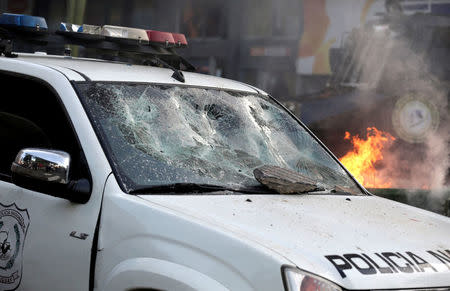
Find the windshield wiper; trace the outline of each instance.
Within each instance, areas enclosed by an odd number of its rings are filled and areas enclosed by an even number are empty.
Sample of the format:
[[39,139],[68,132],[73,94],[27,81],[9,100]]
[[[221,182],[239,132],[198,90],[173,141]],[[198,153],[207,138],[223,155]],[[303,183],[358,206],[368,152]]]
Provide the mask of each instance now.
[[351,189],[347,189],[343,187],[339,186],[336,186],[331,189],[325,188],[319,188],[315,190],[306,192],[307,193],[316,194],[323,194],[342,195],[346,196],[351,195],[353,196],[358,195],[363,195],[363,193],[361,192],[355,192],[355,191]]
[[131,194],[143,194],[166,193],[204,193],[211,192],[228,191],[249,194],[259,194],[263,193],[265,194],[273,192],[268,192],[267,188],[263,187],[240,188],[236,188],[218,185],[210,184],[184,183],[174,183],[172,184],[149,186],[137,187],[128,192]]

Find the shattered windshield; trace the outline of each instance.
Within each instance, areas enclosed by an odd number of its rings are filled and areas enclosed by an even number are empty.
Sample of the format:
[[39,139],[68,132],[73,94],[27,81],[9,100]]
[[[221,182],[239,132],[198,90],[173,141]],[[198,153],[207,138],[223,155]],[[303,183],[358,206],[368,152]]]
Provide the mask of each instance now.
[[114,168],[119,181],[128,193],[139,188],[180,183],[197,183],[243,189],[260,186],[253,174],[254,169],[267,164],[296,171],[312,179],[325,189],[330,190],[337,186],[351,189],[353,193],[361,193],[357,185],[344,170],[304,128],[282,108],[265,96],[213,89],[145,84],[85,82],[77,84],[81,98]]

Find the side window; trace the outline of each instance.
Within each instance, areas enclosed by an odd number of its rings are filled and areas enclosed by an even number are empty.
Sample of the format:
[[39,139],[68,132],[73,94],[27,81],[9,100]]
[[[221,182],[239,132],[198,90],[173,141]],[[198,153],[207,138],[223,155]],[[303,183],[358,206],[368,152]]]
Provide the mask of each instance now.
[[84,157],[73,129],[58,98],[53,91],[44,84],[32,79],[0,73],[0,87],[3,92],[7,92],[10,94],[0,94],[0,180],[10,181],[11,171],[11,165],[19,151],[24,148],[30,147],[61,150],[70,154],[72,160],[71,164],[70,177],[72,179],[88,178],[89,175]]

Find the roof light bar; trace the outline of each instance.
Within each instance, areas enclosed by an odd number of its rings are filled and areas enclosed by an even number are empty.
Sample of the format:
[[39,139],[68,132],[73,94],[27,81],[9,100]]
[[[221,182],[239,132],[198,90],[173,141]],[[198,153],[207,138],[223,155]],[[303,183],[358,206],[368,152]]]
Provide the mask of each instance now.
[[101,34],[112,39],[117,39],[136,40],[140,43],[148,44],[149,43],[149,39],[146,30],[134,28],[115,26],[108,25],[104,25],[102,28]]
[[176,46],[181,47],[187,47],[188,43],[184,34],[178,33],[172,33],[172,35],[174,39]]
[[90,40],[94,39],[99,40],[97,39],[102,39],[105,37],[101,35],[101,28],[100,26],[88,25],[85,24],[81,25],[74,24],[61,22],[60,25],[59,29],[57,32],[74,38]]
[[83,31],[83,30],[82,26],[74,24],[61,22],[59,27],[60,31],[69,32],[78,32],[78,33]]
[[17,29],[34,31],[37,32],[44,32],[48,30],[48,28],[45,18],[41,17],[19,14],[3,13],[0,17],[0,25],[2,26],[13,27]]
[[81,28],[81,32],[86,33],[84,34],[101,35],[102,29],[102,27],[100,26],[93,25],[83,24]]
[[195,70],[195,68],[175,52],[173,48],[179,48],[188,46],[184,34],[109,25],[99,26],[84,24],[76,24],[65,22],[61,22],[58,29],[54,32],[48,33],[48,27],[45,19],[41,17],[19,14],[4,13],[0,15],[0,55],[11,57],[16,56],[11,52],[16,48],[26,47],[31,43],[30,50],[45,49],[49,49],[53,51],[65,48],[64,53],[66,53],[67,45],[74,45],[111,52],[128,52],[122,57],[130,59],[135,57],[130,55],[130,53],[137,53],[136,59],[148,55],[158,56],[167,65],[181,68],[183,65],[186,70]]
[[168,47],[173,46],[175,45],[175,41],[173,37],[172,33],[159,31],[149,30],[146,31],[150,42],[160,44],[166,45],[164,46]]

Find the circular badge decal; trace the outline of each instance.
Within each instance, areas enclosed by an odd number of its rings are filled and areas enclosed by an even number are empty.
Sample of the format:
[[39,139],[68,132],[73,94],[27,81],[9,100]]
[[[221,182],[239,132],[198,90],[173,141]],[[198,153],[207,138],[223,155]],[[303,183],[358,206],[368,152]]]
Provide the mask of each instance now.
[[22,276],[22,259],[23,247],[30,220],[29,219],[28,210],[18,208],[15,204],[9,205],[4,205],[0,203],[0,290],[15,290],[20,284]]
[[428,100],[418,97],[405,96],[399,99],[396,103],[392,118],[394,129],[400,138],[411,143],[420,143],[424,141],[428,135],[436,130],[439,124],[439,113],[435,105]]

